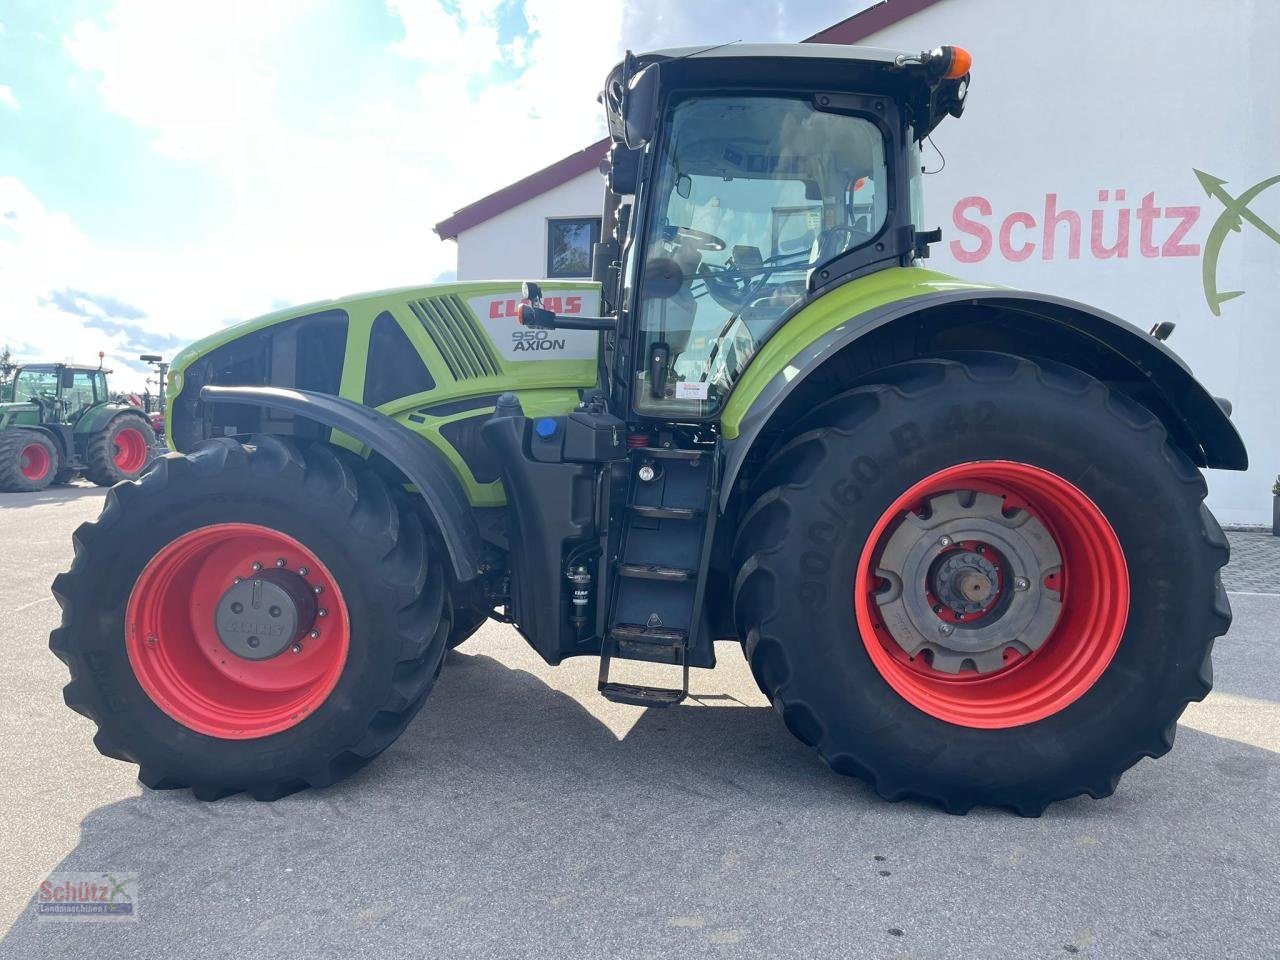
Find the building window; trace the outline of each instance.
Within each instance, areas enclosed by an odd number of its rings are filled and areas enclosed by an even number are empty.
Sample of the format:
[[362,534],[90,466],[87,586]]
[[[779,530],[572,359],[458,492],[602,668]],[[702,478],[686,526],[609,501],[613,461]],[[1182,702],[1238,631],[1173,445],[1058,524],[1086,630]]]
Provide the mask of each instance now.
[[546,277],[551,278],[589,278],[592,272],[592,247],[600,238],[601,219],[597,217],[558,219],[548,220]]

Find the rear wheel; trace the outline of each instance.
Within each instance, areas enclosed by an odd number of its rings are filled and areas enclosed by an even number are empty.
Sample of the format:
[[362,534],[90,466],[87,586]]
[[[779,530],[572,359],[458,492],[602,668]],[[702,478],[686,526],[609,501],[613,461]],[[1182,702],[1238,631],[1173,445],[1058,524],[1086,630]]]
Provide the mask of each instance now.
[[29,492],[43,489],[53,482],[58,469],[59,458],[56,447],[48,437],[39,431],[24,429],[11,429],[0,432],[0,489],[9,492]]
[[99,486],[111,486],[124,480],[137,479],[151,461],[154,432],[142,414],[126,412],[118,415],[101,430],[91,437],[87,445],[85,477]]
[[882,382],[857,388],[816,410],[763,470],[758,497],[742,522],[736,549],[735,615],[755,677],[794,733],[817,749],[837,771],[867,779],[885,798],[924,797],[958,813],[983,802],[1037,815],[1049,802],[1083,793],[1106,796],[1131,764],[1171,749],[1176,721],[1186,704],[1210,691],[1212,640],[1227,629],[1230,613],[1217,571],[1227,560],[1227,541],[1203,504],[1204,480],[1149,412],[1075,370],[993,354],[970,354],[958,360],[918,361],[878,372]]
[[102,753],[139,764],[139,780],[154,788],[190,786],[204,800],[246,789],[259,799],[273,799],[307,786],[324,786],[350,774],[391,744],[418,710],[436,677],[451,624],[445,597],[446,572],[414,511],[374,473],[317,446],[303,452],[274,438],[262,437],[245,446],[226,438],[203,443],[189,455],[167,455],[138,482],[113,487],[101,517],[76,531],[76,562],[54,584],[64,621],[51,637],[51,647],[71,670],[65,701],[99,725],[95,743]]

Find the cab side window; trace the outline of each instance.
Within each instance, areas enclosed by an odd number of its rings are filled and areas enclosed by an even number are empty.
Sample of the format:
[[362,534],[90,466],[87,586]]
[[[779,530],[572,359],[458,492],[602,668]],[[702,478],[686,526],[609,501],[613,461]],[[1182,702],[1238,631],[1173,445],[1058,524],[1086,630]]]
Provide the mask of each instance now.
[[72,378],[70,387],[64,391],[64,401],[67,406],[68,413],[73,417],[81,413],[99,400],[104,398],[99,395],[99,384],[102,378],[100,374],[93,372],[76,372]]

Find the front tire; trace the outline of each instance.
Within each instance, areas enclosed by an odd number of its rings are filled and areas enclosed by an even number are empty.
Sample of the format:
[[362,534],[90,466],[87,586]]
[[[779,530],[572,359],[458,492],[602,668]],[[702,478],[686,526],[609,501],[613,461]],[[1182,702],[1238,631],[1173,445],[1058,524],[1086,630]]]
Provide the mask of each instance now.
[[65,702],[99,725],[94,745],[105,755],[139,764],[139,779],[150,788],[190,787],[203,800],[245,790],[264,800],[335,782],[360,768],[394,741],[421,706],[437,674],[451,626],[445,594],[446,572],[415,512],[371,470],[348,462],[320,444],[302,451],[273,437],[258,437],[245,446],[227,437],[201,443],[190,455],[169,454],[139,480],[112,488],[101,517],[75,531],[76,561],[53,585],[64,616],[49,645],[71,670]]
[[1037,816],[1049,802],[1085,793],[1097,798],[1112,793],[1122,773],[1144,756],[1157,757],[1170,750],[1180,712],[1211,689],[1211,642],[1228,628],[1231,613],[1217,573],[1229,558],[1226,540],[1203,502],[1204,480],[1150,412],[1072,368],[977,352],[955,360],[923,360],[881,370],[876,379],[814,410],[764,467],[736,543],[735,616],[755,678],[794,734],[813,746],[836,771],[863,778],[887,799],[923,798],[956,813],[986,803]]

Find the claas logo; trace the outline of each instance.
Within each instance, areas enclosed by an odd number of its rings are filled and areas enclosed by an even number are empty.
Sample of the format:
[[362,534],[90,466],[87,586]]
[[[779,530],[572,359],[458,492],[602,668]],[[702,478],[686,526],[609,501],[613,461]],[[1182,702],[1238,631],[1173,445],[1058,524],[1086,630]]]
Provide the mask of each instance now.
[[[544,295],[542,307],[557,314],[566,315],[581,314],[583,307],[583,298],[579,295]],[[496,299],[490,302],[488,316],[490,320],[507,319],[517,319],[517,308],[521,302],[517,297],[508,299]]]

